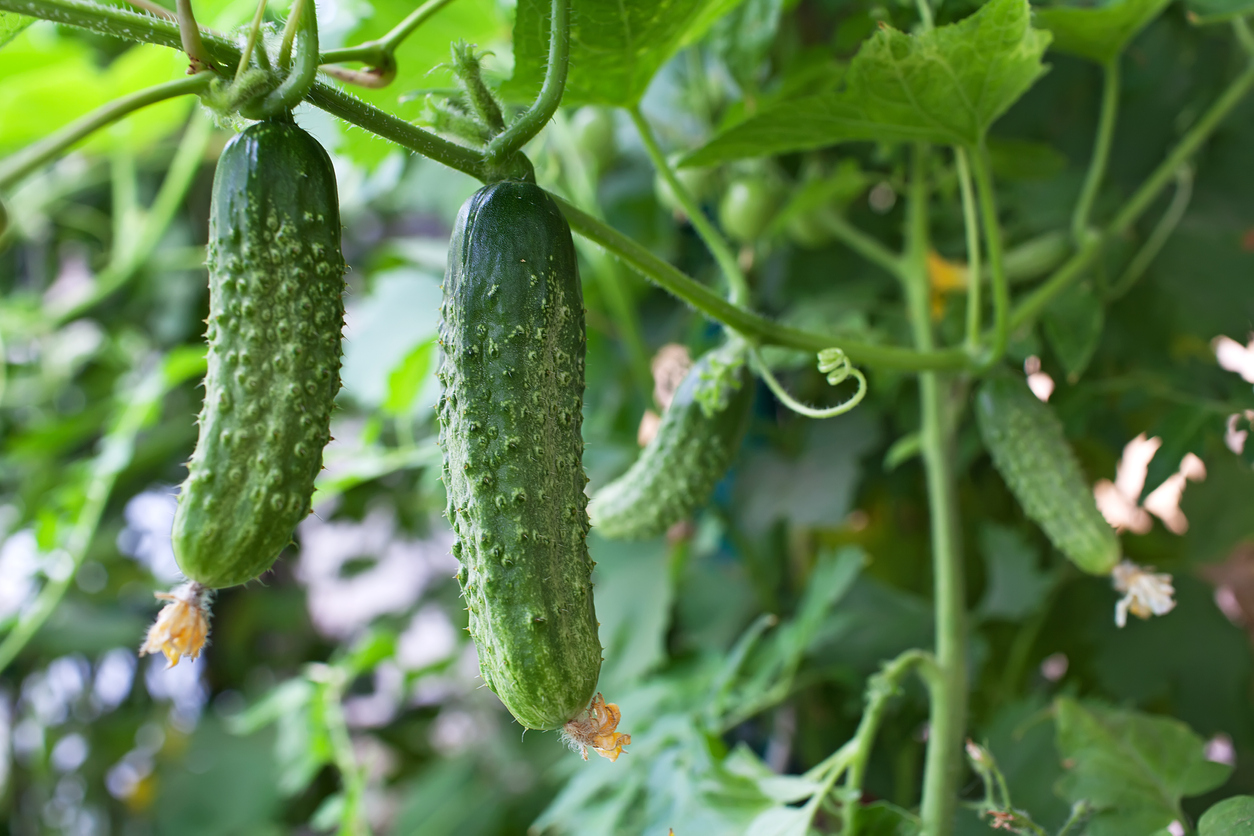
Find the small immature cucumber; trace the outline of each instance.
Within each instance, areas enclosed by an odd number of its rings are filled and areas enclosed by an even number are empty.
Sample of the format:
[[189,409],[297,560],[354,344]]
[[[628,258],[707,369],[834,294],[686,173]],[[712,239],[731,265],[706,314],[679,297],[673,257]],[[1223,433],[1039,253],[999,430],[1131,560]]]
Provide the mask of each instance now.
[[266,571],[289,542],[294,528],[310,511],[314,480],[321,468],[334,399],[339,389],[344,276],[336,183],[330,159],[319,143],[288,119],[256,123],[230,141],[220,156],[213,183],[208,253],[210,297],[208,367],[197,445],[181,490],[173,531],[174,554],[185,576],[202,587],[217,588],[245,583]]
[[612,539],[640,539],[657,536],[704,505],[734,460],[746,428],[754,393],[747,381],[746,347],[737,339],[700,357],[678,388],[655,434],[631,468],[618,479],[598,491],[590,506],[592,522],[599,534]]
[[1119,538],[1097,508],[1093,494],[1052,410],[1035,396],[1022,378],[999,376],[984,381],[976,396],[976,411],[981,434],[996,467],[1028,516],[1040,526],[1056,547],[1083,571],[1096,575],[1108,575],[1120,560]]
[[602,660],[592,593],[581,430],[585,368],[585,331],[582,295],[571,231],[555,202],[538,185],[506,180],[480,189],[463,205],[453,232],[443,290],[440,331],[443,359],[439,374],[444,390],[439,409],[448,517],[457,537],[452,550],[461,563],[459,575],[483,679],[524,727],[543,730],[566,727],[586,712],[593,699]]

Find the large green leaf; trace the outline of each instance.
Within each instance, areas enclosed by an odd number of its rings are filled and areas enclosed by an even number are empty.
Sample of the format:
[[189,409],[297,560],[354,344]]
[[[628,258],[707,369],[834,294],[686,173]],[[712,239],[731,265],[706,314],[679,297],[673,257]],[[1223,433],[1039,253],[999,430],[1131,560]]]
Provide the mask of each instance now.
[[[738,5],[741,0],[657,0],[645,3],[624,3],[619,0],[573,0],[571,7],[571,37],[569,69],[564,101],[568,104],[598,104],[627,107],[637,103],[660,67],[681,48],[702,36],[717,19]],[[521,102],[534,98],[546,71],[549,37],[550,0],[519,0],[514,31],[515,68],[513,78],[505,87],[506,96]]]
[[1201,816],[1198,829],[1199,836],[1254,836],[1254,797],[1246,795],[1227,799],[1214,805]]
[[1081,282],[1071,286],[1058,296],[1047,309],[1043,318],[1043,329],[1051,347],[1066,371],[1068,381],[1072,383],[1078,381],[1094,355],[1102,335],[1104,322],[1104,307],[1088,282]]
[[844,75],[845,85],[839,91],[793,98],[727,130],[684,161],[691,165],[709,165],[727,160],[818,148],[849,140],[922,141],[973,146],[981,141],[990,125],[1024,93],[1046,69],[1040,60],[1051,38],[1048,33],[1031,28],[1027,0],[992,0],[969,18],[914,36],[884,27],[863,44]]
[[1115,836],[1119,834],[1155,832],[1182,818],[1180,799],[1217,788],[1227,780],[1232,767],[1206,760],[1204,740],[1178,720],[1061,698],[1056,704],[1057,743],[1066,771],[1058,783],[1058,792],[1071,802],[1086,800],[1098,811],[1088,827],[1088,836]]
[[1051,31],[1054,37],[1052,49],[1081,56],[1103,64],[1117,57],[1132,39],[1164,10],[1171,0],[1124,0],[1099,7],[1055,6],[1036,10],[1035,19],[1036,24]]

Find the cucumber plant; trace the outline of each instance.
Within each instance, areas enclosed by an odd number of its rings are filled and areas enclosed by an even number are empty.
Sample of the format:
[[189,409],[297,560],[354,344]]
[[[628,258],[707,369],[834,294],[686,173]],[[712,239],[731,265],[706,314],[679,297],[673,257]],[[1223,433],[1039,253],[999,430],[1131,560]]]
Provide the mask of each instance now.
[[[900,831],[950,836],[965,803],[1004,830],[1047,831],[1008,797],[1027,777],[1000,773],[983,733],[1006,726],[1007,712],[1050,695],[1030,672],[1062,643],[1091,691],[1128,701],[1110,648],[1084,661],[1082,646],[1110,641],[1093,627],[1078,642],[1053,631],[1084,625],[1101,594],[1070,597],[1076,573],[1030,573],[1029,593],[1008,604],[1005,568],[1031,558],[1006,531],[1027,527],[1015,514],[993,526],[970,496],[1012,497],[1070,561],[1116,588],[1115,622],[1172,611],[1173,579],[1126,560],[1049,408],[999,369],[1032,351],[1047,319],[1045,368],[1078,347],[1095,358],[1062,396],[1117,406],[1085,442],[1113,453],[1111,433],[1160,433],[1169,459],[1223,442],[1195,428],[1249,408],[1232,388],[1173,367],[1202,360],[1217,323],[1246,322],[1239,282],[1219,293],[1181,293],[1167,273],[1182,257],[1164,246],[1188,210],[1193,184],[1232,217],[1205,246],[1241,263],[1243,216],[1223,188],[1225,153],[1199,154],[1223,124],[1226,147],[1242,147],[1250,128],[1229,117],[1254,88],[1254,41],[1244,0],[1217,13],[1201,0],[1186,0],[1188,25],[1157,3],[1032,9],[1025,0],[952,5],[815,4],[657,3],[519,0],[514,16],[513,78],[499,88],[482,77],[483,52],[461,42],[452,49],[455,92],[430,91],[429,124],[415,124],[337,85],[425,87],[417,48],[398,61],[396,47],[449,3],[430,0],[374,40],[321,50],[311,0],[296,0],[280,38],[259,38],[265,7],[237,38],[197,27],[187,0],[169,18],[75,0],[0,0],[0,47],[31,17],[185,50],[194,75],[123,97],[0,163],[0,189],[18,224],[2,234],[22,277],[4,286],[22,298],[4,313],[0,411],[16,442],[0,454],[1,510],[30,526],[39,551],[70,557],[39,581],[39,599],[0,620],[0,667],[21,663],[39,677],[53,643],[30,643],[63,596],[89,594],[123,470],[108,427],[90,488],[61,506],[22,458],[77,465],[92,416],[40,428],[130,361],[132,344],[163,351],[167,343],[119,323],[149,300],[123,291],[161,241],[194,176],[169,177],[147,214],[137,207],[153,164],[122,144],[110,164],[112,231],[91,211],[59,214],[46,242],[25,239],[65,196],[44,185],[8,190],[99,127],[152,103],[195,92],[227,125],[262,119],[225,152],[218,175],[245,185],[215,187],[207,396],[172,543],[191,584],[173,593],[144,649],[194,657],[206,637],[205,595],[264,573],[306,511],[337,385],[341,266],[328,160],[292,131],[291,108],[317,108],[342,123],[349,157],[368,133],[483,182],[457,221],[443,298],[440,424],[446,506],[482,679],[525,728],[559,730],[574,747],[617,759],[627,743],[619,708],[597,692],[602,675],[641,709],[635,757],[569,784],[535,829],[560,832]],[[1227,772],[1176,722],[1057,699],[1051,712],[1067,773],[1040,786],[1066,794],[1066,810],[1041,813],[1054,832],[1161,832],[1199,819],[1164,760],[1192,765],[1188,791],[1216,789]],[[586,325],[571,232],[591,243],[592,266],[615,258],[724,329],[727,345],[702,360],[636,465],[587,504],[582,463],[584,427],[600,442],[622,429],[643,394],[623,383],[616,342],[628,343],[641,383],[646,341],[695,334],[685,312],[600,269]],[[311,743],[304,773],[333,760],[344,786],[319,804],[318,828],[338,817],[344,832],[368,832],[375,779],[359,763],[342,703],[390,647],[388,640],[309,666],[283,697],[304,699]],[[933,626],[868,680],[864,713],[854,689],[875,665],[845,665],[841,640],[817,654],[816,638],[860,629],[877,639],[890,605],[829,610],[887,584],[895,601],[931,578]],[[751,470],[764,484],[739,486],[727,516],[690,541],[588,548],[590,509],[594,534],[652,538],[705,503],[740,442],[756,375],[769,390]],[[32,268],[75,241],[65,230],[102,240],[115,251],[85,300],[60,310]],[[91,315],[119,346],[47,398],[29,378],[50,379],[56,329]],[[1213,520],[1188,541],[1152,532],[1122,544],[1171,568],[1222,555],[1236,540]],[[421,468],[397,411],[367,430],[387,473],[360,494],[397,498],[400,468]],[[271,130],[286,137],[288,172],[249,180],[238,150]],[[1132,785],[1156,788],[1128,806],[1101,766],[1146,740],[1169,740],[1170,758],[1121,757]],[[795,355],[817,356],[828,385],[858,389],[835,407],[812,408],[792,398],[774,371],[810,394],[827,391]],[[894,431],[906,433],[891,478],[849,450]],[[1052,105],[1087,101],[1102,81],[1088,169],[1074,169],[1087,121]],[[135,473],[156,480],[145,430],[146,410],[126,410]],[[823,448],[784,411],[833,418],[866,400],[872,408],[833,427]],[[577,160],[538,134],[564,100],[572,110]],[[970,608],[967,542],[986,550],[985,600]],[[824,484],[823,501],[853,496],[849,517],[816,520],[809,482]],[[634,124],[653,171],[630,143],[611,156],[606,127]],[[1124,89],[1162,89],[1136,105],[1132,130],[1116,129]],[[913,672],[926,688],[900,702],[905,717],[892,728],[889,701]],[[658,200],[690,224],[668,230],[647,195],[652,176]],[[980,430],[1000,478],[964,445]],[[892,770],[877,769],[876,737],[897,751]],[[484,745],[495,771],[518,747]],[[788,180],[795,197],[781,213],[772,187]],[[847,161],[857,175],[846,184],[822,181]],[[809,188],[821,212],[789,214]],[[1134,63],[1124,55],[1133,36],[1152,24]],[[0,94],[5,128],[27,125]],[[1190,710],[1156,690],[1154,711]],[[607,569],[592,603],[592,555]],[[50,810],[45,798],[23,793],[21,809]],[[1070,53],[1048,77],[1045,51]],[[128,218],[148,216],[136,249]],[[1120,638],[1170,643],[1166,630]],[[597,390],[582,424],[584,379]],[[427,369],[429,342],[405,370]],[[1225,494],[1243,481],[1219,466]],[[775,183],[740,179],[750,171],[769,171]],[[800,762],[804,781],[774,773]],[[758,611],[739,643],[722,645]],[[767,766],[759,750],[792,753]],[[837,699],[813,701],[816,681]],[[651,250],[673,245],[674,265]],[[1154,290],[1127,295],[1147,275]],[[947,282],[927,271],[943,258]],[[1254,744],[1239,730],[1238,757]]]

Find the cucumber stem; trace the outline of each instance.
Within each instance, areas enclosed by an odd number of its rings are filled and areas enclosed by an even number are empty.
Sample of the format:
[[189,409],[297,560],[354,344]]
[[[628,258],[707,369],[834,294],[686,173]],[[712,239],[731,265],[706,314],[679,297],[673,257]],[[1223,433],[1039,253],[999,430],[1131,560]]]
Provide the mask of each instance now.
[[564,91],[568,68],[570,16],[569,0],[552,0],[549,54],[545,78],[539,94],[533,105],[489,144],[486,154],[486,160],[492,168],[498,168],[535,136],[552,117],[560,104]]

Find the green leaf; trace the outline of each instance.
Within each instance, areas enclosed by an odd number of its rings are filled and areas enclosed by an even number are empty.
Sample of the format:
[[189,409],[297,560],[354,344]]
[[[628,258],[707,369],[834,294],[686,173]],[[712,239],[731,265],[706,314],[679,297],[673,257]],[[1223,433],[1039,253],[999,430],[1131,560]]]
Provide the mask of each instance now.
[[1210,807],[1201,817],[1198,826],[1198,836],[1254,836],[1254,796],[1234,796]]
[[1089,283],[1083,282],[1071,286],[1054,300],[1046,311],[1043,320],[1044,331],[1051,347],[1066,371],[1068,381],[1074,383],[1079,379],[1091,360],[1101,339],[1104,322],[1104,307]]
[[1056,6],[1036,9],[1035,22],[1052,32],[1054,37],[1052,49],[1077,55],[1104,64],[1116,58],[1126,47],[1128,43],[1166,8],[1171,0],[1124,0],[1099,7],[1086,7]]
[[1027,0],[992,0],[974,14],[959,22],[913,36],[885,27],[864,43],[847,70],[842,90],[801,97],[780,104],[728,130],[684,160],[684,165],[710,165],[728,160],[825,147],[844,141],[861,140],[894,142],[923,141],[970,146],[979,145],[989,127],[1046,71],[1041,58],[1051,38],[1048,33],[1031,28]]
[[1200,25],[1217,23],[1247,14],[1254,9],[1254,0],[1186,0],[1186,5],[1188,9],[1191,22]]
[[381,406],[384,412],[393,416],[407,415],[410,411],[421,389],[431,373],[436,353],[435,337],[418,343],[392,370],[387,379],[387,394]]
[[666,637],[671,621],[671,607],[674,596],[673,579],[667,567],[669,550],[661,539],[639,543],[605,540],[594,534],[588,539],[589,551],[596,563],[594,582],[598,589],[614,589],[617,594],[597,597],[597,613],[606,662],[601,673],[602,688],[615,690],[632,683],[666,660]]
[[987,567],[988,579],[984,595],[976,611],[984,617],[1020,620],[1037,609],[1056,580],[1053,575],[1038,569],[1040,554],[1017,529],[990,523],[980,529],[980,546]]
[[807,836],[812,813],[803,808],[789,807],[774,807],[766,810],[754,818],[746,832],[746,836]]
[[[683,46],[700,37],[720,17],[734,8],[742,0],[656,0],[646,3],[623,3],[618,0],[574,0],[571,5],[571,39],[569,68],[563,104],[596,104],[628,107],[638,103],[658,69]],[[514,31],[515,73],[502,92],[515,101],[530,101],[537,94],[546,70],[549,39],[550,0],[519,0]]]
[[1173,408],[1154,425],[1147,435],[1162,439],[1162,444],[1150,462],[1139,502],[1144,502],[1145,498],[1168,478],[1177,472],[1185,455],[1191,452],[1200,457],[1205,451],[1208,428],[1214,436],[1222,435],[1223,417],[1216,415],[1212,409],[1183,404]]
[[17,13],[0,11],[0,47],[2,47],[33,22],[35,19]]
[[1098,812],[1089,824],[1088,836],[1111,836],[1137,832],[1150,833],[1182,818],[1180,803],[1182,797],[1196,795],[1215,789],[1227,780],[1232,767],[1206,760],[1204,740],[1178,720],[1062,698],[1056,702],[1057,745],[1066,770],[1056,789],[1068,801],[1088,800]]

